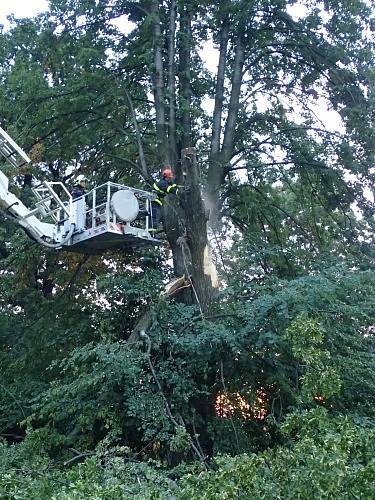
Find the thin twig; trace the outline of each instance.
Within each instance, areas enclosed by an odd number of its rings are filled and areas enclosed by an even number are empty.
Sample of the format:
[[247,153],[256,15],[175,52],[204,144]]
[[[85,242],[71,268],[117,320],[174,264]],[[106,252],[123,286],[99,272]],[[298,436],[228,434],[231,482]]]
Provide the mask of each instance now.
[[125,88],[124,91],[127,99],[132,118],[136,136],[139,156],[140,161],[142,170],[143,177],[147,180],[151,177],[150,176],[147,166],[143,147],[142,138],[140,133],[137,119],[133,103],[130,95]]
[[193,412],[193,416],[192,423],[194,435],[197,445],[202,455],[204,456],[204,453],[200,444],[200,442],[198,438],[199,435],[196,430],[195,423],[195,409]]
[[13,394],[2,384],[0,384],[0,385],[5,392],[11,397],[20,409],[24,418],[26,418],[26,415],[23,409],[23,408],[19,402]]
[[75,461],[81,458],[83,458],[89,456],[95,455],[95,453],[93,452],[85,452],[78,455],[76,455],[72,458],[64,462],[63,465],[66,466]]
[[[74,272],[67,285],[64,289],[59,296],[57,296],[52,306],[52,310],[56,303],[63,298],[68,291],[70,291],[81,270],[82,266],[86,263],[90,256],[87,254],[85,254],[81,262],[79,262]],[[36,325],[39,321],[45,317],[47,313],[51,311],[51,305],[48,305],[45,309],[35,321],[29,324],[26,328],[29,329]]]
[[[238,437],[236,428],[231,414],[229,412],[229,416],[233,430],[235,435],[237,447],[237,451],[239,455],[240,452],[240,449]],[[223,367],[223,360],[221,360],[220,363],[221,380],[224,392],[227,394],[228,394],[224,378]]]
[[[151,340],[149,336],[144,331],[140,331],[140,337],[146,341],[147,349],[146,353],[149,366],[154,379],[164,403],[165,408],[167,415],[173,424],[176,429],[180,426],[177,420],[173,415],[171,411],[170,406],[167,399],[164,394],[162,387],[158,378],[150,356],[151,350]],[[193,442],[191,442],[191,447],[197,456],[202,462],[207,469],[209,468],[206,462],[205,456],[204,456]]]

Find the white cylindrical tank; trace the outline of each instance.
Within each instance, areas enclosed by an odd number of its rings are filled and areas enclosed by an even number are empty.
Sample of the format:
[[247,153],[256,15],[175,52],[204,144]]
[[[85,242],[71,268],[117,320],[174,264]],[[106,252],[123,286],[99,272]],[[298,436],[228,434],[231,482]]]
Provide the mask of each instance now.
[[117,218],[126,223],[131,222],[135,220],[139,212],[139,204],[137,199],[133,192],[129,190],[119,190],[112,195],[111,202],[111,207]]

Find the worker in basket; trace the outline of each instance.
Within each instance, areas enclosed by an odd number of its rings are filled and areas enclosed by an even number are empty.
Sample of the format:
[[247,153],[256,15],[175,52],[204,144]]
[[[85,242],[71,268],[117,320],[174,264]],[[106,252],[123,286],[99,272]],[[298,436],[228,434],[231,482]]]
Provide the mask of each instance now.
[[151,227],[149,232],[154,234],[158,232],[158,228],[160,224],[162,212],[162,208],[164,199],[167,194],[178,194],[178,187],[174,180],[174,175],[172,170],[170,167],[166,167],[162,172],[162,177],[159,181],[155,181],[152,185],[153,190],[157,197],[152,201],[152,214]]
[[85,195],[86,194],[86,190],[87,178],[83,176],[78,176],[76,180],[76,182],[73,189],[71,193],[72,199],[75,200]]

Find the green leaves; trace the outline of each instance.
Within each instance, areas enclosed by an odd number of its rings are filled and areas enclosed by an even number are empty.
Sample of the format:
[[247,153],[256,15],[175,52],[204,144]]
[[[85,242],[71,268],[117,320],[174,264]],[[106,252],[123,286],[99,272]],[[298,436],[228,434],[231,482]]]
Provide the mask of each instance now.
[[375,464],[371,455],[374,451],[374,435],[361,428],[344,418],[329,419],[325,410],[317,409],[308,413],[291,415],[283,426],[284,432],[294,437],[294,444],[287,448],[283,446],[257,455],[241,455],[234,458],[222,457],[216,461],[219,470],[195,477],[191,475],[183,478],[181,498],[194,498],[200,494],[209,499],[223,498],[254,497],[262,499],[275,498],[298,498],[303,499],[345,496],[349,494],[356,495],[370,495],[374,483],[371,477]]
[[[6,437],[27,435],[18,446],[1,446],[0,496],[26,498],[214,498],[315,498],[373,495],[373,428],[375,401],[375,365],[373,353],[373,322],[375,306],[372,205],[362,191],[372,185],[373,149],[372,42],[364,40],[372,15],[362,2],[309,2],[305,15],[291,16],[293,2],[251,2],[190,2],[192,20],[191,67],[187,69],[192,106],[177,109],[176,135],[185,131],[180,117],[189,111],[201,169],[202,190],[207,187],[212,115],[205,106],[207,97],[215,97],[215,75],[208,72],[201,54],[202,41],[213,38],[217,44],[223,22],[229,22],[229,41],[221,117],[221,149],[230,99],[230,83],[238,30],[242,30],[245,59],[238,114],[233,126],[233,147],[225,158],[221,189],[225,232],[212,238],[214,254],[222,264],[222,289],[204,319],[197,308],[159,297],[172,272],[169,251],[114,253],[89,258],[71,284],[81,257],[44,251],[2,219],[0,231],[0,358],[4,390],[0,390],[1,428]],[[82,169],[95,185],[109,179],[144,188],[137,166],[137,146],[125,91],[132,97],[148,165],[158,171],[154,102],[149,98],[154,83],[150,2],[91,2],[50,0],[51,11],[35,20],[15,21],[11,32],[2,35],[0,114],[16,139],[35,154],[32,172],[39,179],[61,180]],[[198,464],[166,472],[176,462],[193,460],[192,443],[210,458],[216,453],[232,453],[217,460],[217,470],[204,474]],[[140,316],[149,307],[152,320],[147,331],[151,344],[148,359],[142,340],[130,347],[126,342]],[[168,67],[169,4],[159,1],[164,69]],[[321,97],[340,114],[346,129],[333,131],[329,117],[315,116]],[[134,23],[124,35],[111,21],[129,15]],[[23,172],[14,182],[23,199],[32,203],[23,187]],[[175,97],[166,93],[163,105],[174,107],[180,96],[178,89]],[[165,80],[181,85],[181,70]],[[221,414],[217,411],[220,395],[227,406]],[[187,8],[186,2],[178,2],[177,15]],[[181,63],[177,55],[172,62],[176,69]],[[179,425],[171,421],[168,407]]]
[[175,433],[171,441],[170,446],[171,451],[179,453],[186,453],[190,450],[191,446],[191,438],[189,434],[184,426],[178,426],[175,431]]
[[338,370],[331,366],[331,355],[329,351],[322,349],[324,336],[324,331],[317,321],[305,315],[296,318],[291,324],[286,331],[286,338],[290,341],[293,354],[299,361],[303,367],[303,375],[301,379],[302,386],[302,396],[307,400],[315,399],[324,403],[328,399],[340,392],[341,382]]

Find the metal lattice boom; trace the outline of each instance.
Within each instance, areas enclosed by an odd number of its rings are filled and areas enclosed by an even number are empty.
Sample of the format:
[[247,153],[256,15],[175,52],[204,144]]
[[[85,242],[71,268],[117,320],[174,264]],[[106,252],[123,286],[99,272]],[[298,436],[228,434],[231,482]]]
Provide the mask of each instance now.
[[15,167],[18,168],[26,163],[30,163],[31,161],[27,154],[22,150],[4,130],[0,126],[0,152],[5,159]]

